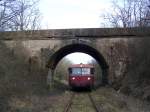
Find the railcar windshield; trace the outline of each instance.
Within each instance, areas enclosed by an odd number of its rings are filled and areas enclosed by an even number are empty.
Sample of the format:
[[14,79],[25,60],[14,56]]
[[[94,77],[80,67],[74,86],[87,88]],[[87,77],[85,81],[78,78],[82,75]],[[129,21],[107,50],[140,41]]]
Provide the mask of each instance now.
[[90,68],[82,68],[82,75],[85,75],[90,74]]
[[75,75],[81,75],[81,68],[72,68],[72,74]]
[[76,67],[74,69],[73,67],[70,73],[70,74],[74,75],[78,75],[76,76],[81,75],[87,75],[91,74],[91,72],[90,68],[84,68],[78,67],[80,68]]

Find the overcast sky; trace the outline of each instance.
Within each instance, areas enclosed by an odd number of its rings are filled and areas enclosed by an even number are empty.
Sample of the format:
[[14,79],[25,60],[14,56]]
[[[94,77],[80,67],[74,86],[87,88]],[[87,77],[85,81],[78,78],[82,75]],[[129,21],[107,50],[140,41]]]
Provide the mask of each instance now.
[[94,60],[94,58],[87,54],[79,52],[75,52],[77,53],[72,53],[66,56],[66,58],[67,58],[75,64],[80,64],[81,63],[86,64],[90,62],[92,61],[90,60]]
[[40,10],[42,14],[43,18],[42,25],[44,28],[58,29],[65,28],[96,28],[102,26],[101,23],[103,21],[101,17],[100,17],[102,13],[103,13],[110,8],[111,0],[41,0],[40,3]]

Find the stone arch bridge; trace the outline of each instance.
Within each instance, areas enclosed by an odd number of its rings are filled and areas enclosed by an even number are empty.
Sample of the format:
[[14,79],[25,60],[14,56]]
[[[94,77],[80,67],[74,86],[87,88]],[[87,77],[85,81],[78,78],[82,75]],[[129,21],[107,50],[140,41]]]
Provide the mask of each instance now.
[[52,82],[54,71],[59,61],[65,56],[71,53],[76,52],[82,52],[90,55],[97,60],[102,69],[102,78],[103,84],[113,83],[113,82],[117,76],[118,77],[124,75],[127,69],[127,64],[130,63],[129,47],[128,46],[129,40],[135,40],[135,44],[137,39],[148,38],[150,37],[150,28],[89,28],[85,29],[55,29],[47,30],[31,31],[5,32],[1,32],[0,35],[0,41],[4,43],[11,49],[14,54],[17,52],[16,47],[17,46],[22,46],[21,51],[25,49],[26,55],[25,61],[26,59],[30,64],[35,61],[38,60],[39,67],[44,71],[46,79],[49,85]]

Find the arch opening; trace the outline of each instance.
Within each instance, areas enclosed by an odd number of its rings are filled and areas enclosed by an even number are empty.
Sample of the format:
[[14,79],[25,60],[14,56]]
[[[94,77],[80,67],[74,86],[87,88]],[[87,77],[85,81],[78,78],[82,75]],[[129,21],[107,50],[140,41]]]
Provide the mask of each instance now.
[[97,62],[96,61],[93,57],[88,54],[80,52],[76,52],[69,54],[64,57],[65,58],[69,60],[72,64],[81,64],[79,63],[88,64],[92,64],[93,62]]
[[71,44],[73,45],[68,45],[64,47],[63,47],[54,53],[50,58],[48,62],[48,66],[50,70],[49,71],[49,75],[53,75],[52,76],[48,76],[51,78],[47,81],[49,82],[50,80],[52,81],[53,79],[54,71],[57,65],[61,59],[67,55],[72,53],[79,52],[87,54],[93,57],[97,62],[101,68],[102,70],[102,83],[104,84],[108,84],[108,64],[107,64],[105,59],[99,51],[98,51],[94,48],[88,45],[82,44]]

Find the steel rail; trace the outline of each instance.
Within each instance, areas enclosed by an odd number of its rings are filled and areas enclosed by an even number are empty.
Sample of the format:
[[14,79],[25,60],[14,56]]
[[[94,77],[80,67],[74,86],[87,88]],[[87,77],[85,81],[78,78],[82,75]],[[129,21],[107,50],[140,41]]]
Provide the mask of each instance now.
[[75,97],[75,93],[72,93],[72,94],[66,106],[67,107],[65,107],[63,112],[68,112],[72,104],[73,98]]
[[88,94],[89,98],[92,103],[93,106],[96,111],[97,112],[102,112],[98,107],[95,102],[93,98],[89,92]]
[[[69,108],[70,109],[73,102],[73,100],[75,96],[76,93],[73,92],[71,95],[71,96],[68,102],[65,107],[63,112],[69,112]],[[89,93],[88,92],[88,96],[96,112],[102,112],[102,111],[96,104],[91,94]]]

